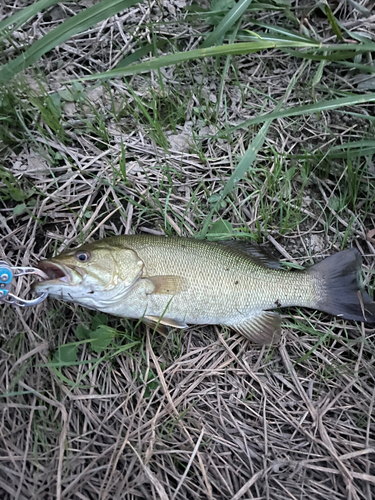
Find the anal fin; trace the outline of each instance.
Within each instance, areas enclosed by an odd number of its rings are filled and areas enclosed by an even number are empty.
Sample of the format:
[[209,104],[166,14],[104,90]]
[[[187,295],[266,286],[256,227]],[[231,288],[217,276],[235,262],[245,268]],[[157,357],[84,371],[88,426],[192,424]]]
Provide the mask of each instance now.
[[187,328],[189,326],[185,323],[170,318],[154,316],[145,316],[142,320],[145,324],[156,330],[159,333],[164,334],[164,335],[168,333],[168,327],[172,328],[181,329]]
[[280,339],[281,331],[281,317],[276,313],[266,311],[255,314],[240,323],[230,325],[230,327],[240,333],[252,342],[262,345],[268,345],[277,343]]

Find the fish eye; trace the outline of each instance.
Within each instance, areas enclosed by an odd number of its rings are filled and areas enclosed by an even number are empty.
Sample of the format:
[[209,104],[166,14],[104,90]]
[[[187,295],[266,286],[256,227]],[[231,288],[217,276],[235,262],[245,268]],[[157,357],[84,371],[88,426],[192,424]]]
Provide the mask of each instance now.
[[89,261],[91,257],[91,255],[89,252],[85,251],[79,251],[75,254],[75,258],[79,261],[83,263]]

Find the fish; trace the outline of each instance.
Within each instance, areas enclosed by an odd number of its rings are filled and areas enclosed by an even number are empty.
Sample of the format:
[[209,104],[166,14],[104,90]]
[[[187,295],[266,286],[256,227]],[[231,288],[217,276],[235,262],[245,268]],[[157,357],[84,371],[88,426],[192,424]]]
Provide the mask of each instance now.
[[238,332],[254,343],[268,345],[279,341],[281,330],[281,316],[275,309],[293,306],[311,308],[345,319],[369,323],[375,323],[375,303],[361,284],[360,277],[362,266],[361,255],[356,249],[350,248],[332,255],[304,270],[288,270],[264,252],[262,247],[234,240],[215,242],[191,238],[148,235],[126,235],[107,238],[66,251],[53,258],[40,261],[38,267],[48,278],[35,284],[35,291],[48,293],[50,297],[72,302],[91,309],[118,316],[140,320],[159,331],[171,328],[185,329],[190,325],[202,325],[213,324],[224,325]]

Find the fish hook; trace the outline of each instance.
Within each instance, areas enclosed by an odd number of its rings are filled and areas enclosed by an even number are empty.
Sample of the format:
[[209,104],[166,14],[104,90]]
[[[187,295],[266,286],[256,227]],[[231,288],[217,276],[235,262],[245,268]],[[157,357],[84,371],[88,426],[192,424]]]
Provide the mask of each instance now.
[[44,279],[49,278],[42,270],[31,267],[25,267],[11,266],[5,261],[0,261],[0,304],[3,303],[9,304],[21,307],[25,307],[37,305],[44,301],[47,297],[48,293],[44,292],[34,299],[30,299],[28,300],[18,297],[10,292],[13,279],[21,276],[34,274],[38,275]]

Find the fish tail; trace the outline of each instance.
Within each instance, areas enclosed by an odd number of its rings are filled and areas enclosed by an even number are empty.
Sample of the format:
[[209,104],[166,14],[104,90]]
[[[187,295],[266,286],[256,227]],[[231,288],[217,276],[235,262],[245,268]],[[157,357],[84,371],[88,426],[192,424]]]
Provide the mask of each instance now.
[[352,248],[340,252],[325,259],[309,268],[308,272],[313,275],[319,284],[320,297],[316,307],[317,309],[346,319],[371,323],[375,323],[375,303],[370,296],[364,289],[360,281],[360,275],[362,267],[362,262],[360,253],[356,249]]

